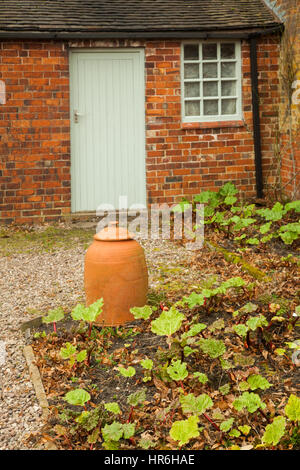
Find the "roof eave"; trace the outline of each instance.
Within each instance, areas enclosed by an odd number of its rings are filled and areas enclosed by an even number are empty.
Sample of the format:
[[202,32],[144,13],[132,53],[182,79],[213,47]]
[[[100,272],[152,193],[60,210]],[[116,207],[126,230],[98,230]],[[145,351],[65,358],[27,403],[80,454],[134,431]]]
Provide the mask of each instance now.
[[59,40],[82,39],[161,39],[165,38],[172,39],[208,38],[225,38],[225,37],[246,39],[255,36],[260,36],[282,32],[284,28],[283,23],[275,23],[264,27],[232,28],[209,30],[171,30],[159,31],[161,30],[143,31],[134,30],[110,31],[65,31],[61,30],[57,31],[41,31],[7,30],[0,30],[0,39],[55,39]]

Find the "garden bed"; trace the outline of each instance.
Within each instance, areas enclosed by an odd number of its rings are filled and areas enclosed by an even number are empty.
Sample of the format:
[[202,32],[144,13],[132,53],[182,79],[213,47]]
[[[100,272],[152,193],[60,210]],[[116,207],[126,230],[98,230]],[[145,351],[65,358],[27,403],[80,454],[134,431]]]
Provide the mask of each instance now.
[[[200,281],[177,285],[159,271],[161,279],[150,292],[149,301],[153,314],[147,319],[138,319],[131,324],[116,328],[101,328],[94,325],[91,337],[87,337],[87,329],[71,318],[70,311],[65,312],[65,318],[57,326],[57,334],[52,332],[52,326],[43,324],[34,331],[33,348],[49,402],[51,414],[42,434],[29,437],[30,445],[38,445],[42,442],[51,441],[60,449],[194,449],[274,448],[279,449],[299,449],[299,431],[296,422],[293,418],[294,402],[299,386],[299,369],[292,359],[296,340],[299,336],[298,326],[293,315],[299,302],[299,268],[295,260],[265,250],[254,255],[250,247],[242,255],[267,274],[267,280],[257,280],[240,265],[228,261],[222,252],[214,251],[205,246],[201,252],[194,253],[189,262],[194,271],[201,273]],[[168,344],[166,335],[153,333],[153,324],[165,312],[170,312],[173,305],[182,317]],[[68,343],[76,347],[76,353],[94,347],[89,364],[85,361],[70,366],[68,359],[63,359],[60,352]],[[66,403],[66,394],[79,389],[87,391],[89,400],[82,406]],[[265,319],[245,336],[233,328],[256,318]],[[209,339],[216,341],[217,350],[205,348]],[[277,426],[279,438],[269,439],[273,427]],[[204,329],[193,336],[189,332],[197,330],[199,324],[205,325]],[[152,361],[151,369],[145,369],[145,359]],[[126,377],[119,371],[121,366],[130,376]],[[204,291],[205,302],[201,305],[201,295]]]

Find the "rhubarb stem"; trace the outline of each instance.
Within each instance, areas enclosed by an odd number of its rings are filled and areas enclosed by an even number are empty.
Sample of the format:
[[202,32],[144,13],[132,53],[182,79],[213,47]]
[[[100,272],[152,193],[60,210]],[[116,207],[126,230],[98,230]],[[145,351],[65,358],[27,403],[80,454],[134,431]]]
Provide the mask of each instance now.
[[216,430],[221,431],[218,425],[213,421],[212,421],[204,412],[203,415],[213,426]]

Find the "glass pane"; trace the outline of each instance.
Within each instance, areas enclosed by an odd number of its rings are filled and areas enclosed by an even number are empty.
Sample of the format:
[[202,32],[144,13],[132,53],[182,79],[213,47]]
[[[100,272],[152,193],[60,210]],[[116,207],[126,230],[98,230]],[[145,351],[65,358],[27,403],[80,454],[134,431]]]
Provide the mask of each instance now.
[[203,78],[217,78],[218,76],[218,70],[217,63],[204,63],[203,66]]
[[200,87],[198,82],[194,83],[185,83],[184,90],[185,88],[184,94],[185,92],[185,97],[199,97],[200,95]]
[[199,49],[198,45],[185,45],[184,48],[184,59],[187,60],[199,60]]
[[224,59],[234,59],[235,57],[235,44],[228,43],[225,43],[221,44],[221,58]]
[[185,104],[185,115],[188,116],[199,116],[200,114],[200,102],[198,101],[186,101]]
[[218,100],[206,100],[203,102],[204,106],[204,115],[218,115]]
[[199,65],[197,64],[185,64],[184,67],[184,78],[199,78]]
[[203,82],[203,95],[204,97],[213,96],[218,96],[218,82]]
[[227,100],[222,100],[222,115],[232,115],[236,114],[236,99],[225,99]]
[[216,44],[206,43],[208,44],[203,44],[203,48],[202,50],[203,56],[203,60],[216,60],[217,58],[217,44]]
[[222,81],[221,88],[221,92],[222,96],[235,96],[236,94],[236,81]]
[[221,76],[224,78],[231,78],[236,76],[236,66],[235,62],[225,62],[221,63]]

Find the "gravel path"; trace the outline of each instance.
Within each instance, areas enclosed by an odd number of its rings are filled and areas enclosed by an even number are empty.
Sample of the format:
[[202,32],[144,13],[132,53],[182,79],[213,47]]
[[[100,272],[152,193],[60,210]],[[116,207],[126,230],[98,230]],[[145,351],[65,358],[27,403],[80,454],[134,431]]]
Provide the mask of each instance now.
[[[85,251],[81,246],[70,249],[59,248],[53,252],[41,252],[21,253],[0,258],[0,416],[0,450],[7,450],[27,449],[24,440],[28,434],[38,432],[42,425],[41,411],[36,400],[35,393],[29,377],[27,366],[23,354],[23,347],[26,341],[19,329],[22,323],[45,313],[48,309],[60,306],[69,308],[84,300],[83,280],[84,255]],[[177,274],[181,281],[188,283],[194,282],[199,274],[189,267],[192,254],[182,247],[176,247],[168,241],[157,240],[141,242],[145,249],[150,278],[148,287],[153,288],[158,286],[161,274],[160,267],[171,270],[170,279],[174,280],[179,264],[184,265]],[[3,349],[6,353],[3,357]]]

